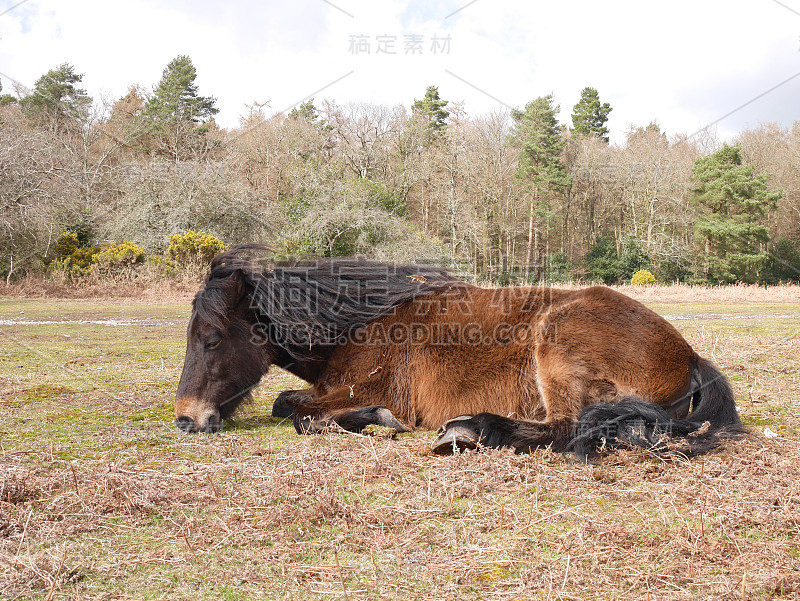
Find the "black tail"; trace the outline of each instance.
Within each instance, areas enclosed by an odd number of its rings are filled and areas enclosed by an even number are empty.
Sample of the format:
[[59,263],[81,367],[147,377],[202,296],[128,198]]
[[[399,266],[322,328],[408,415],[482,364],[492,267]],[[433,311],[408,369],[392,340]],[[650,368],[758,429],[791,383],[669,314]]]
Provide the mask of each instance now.
[[658,405],[635,398],[628,398],[616,403],[599,403],[590,405],[583,410],[569,446],[579,458],[585,461],[598,453],[616,448],[640,447],[657,456],[694,456],[710,451],[722,440],[740,437],[748,432],[743,428],[736,410],[733,393],[725,376],[710,362],[698,357],[692,376],[692,411],[683,419],[673,418]]

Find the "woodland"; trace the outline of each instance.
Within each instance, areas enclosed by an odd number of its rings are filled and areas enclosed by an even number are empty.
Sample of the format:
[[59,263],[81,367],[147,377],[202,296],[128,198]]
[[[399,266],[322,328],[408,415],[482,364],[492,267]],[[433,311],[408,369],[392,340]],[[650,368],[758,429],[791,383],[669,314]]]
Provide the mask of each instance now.
[[775,284],[800,281],[800,121],[790,129],[769,122],[722,143],[709,129],[693,134],[667,134],[655,123],[631,127],[621,144],[610,143],[606,124],[613,107],[588,85],[573,106],[569,124],[559,123],[560,103],[551,95],[536,98],[518,109],[471,115],[463,104],[441,98],[437,86],[430,85],[411,106],[304,101],[287,113],[271,114],[268,106],[251,105],[237,127],[225,130],[216,124],[216,97],[201,95],[196,84],[197,71],[188,55],[173,58],[151,89],[134,84],[122,99],[92,99],[82,87],[82,75],[66,62],[41,76],[32,89],[0,90],[0,274],[7,282],[24,275],[61,273],[77,279],[98,266],[103,251],[116,244],[136,249],[136,262],[164,264],[171,237],[196,231],[224,247],[246,242],[264,242],[282,256],[360,255],[381,260],[444,265],[468,279],[499,284],[531,281],[625,283],[639,270],[648,270],[658,282]]

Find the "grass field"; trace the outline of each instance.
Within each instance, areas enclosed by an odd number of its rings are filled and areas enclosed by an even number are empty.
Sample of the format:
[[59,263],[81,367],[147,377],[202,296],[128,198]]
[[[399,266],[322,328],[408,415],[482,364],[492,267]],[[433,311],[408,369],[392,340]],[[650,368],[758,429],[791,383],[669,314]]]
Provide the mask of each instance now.
[[392,438],[356,435],[297,436],[289,423],[268,416],[276,393],[299,384],[293,377],[276,371],[265,378],[254,398],[219,435],[184,435],[173,426],[172,404],[183,359],[189,301],[0,299],[0,599],[172,599],[177,600],[332,599],[799,599],[800,587],[800,295],[797,287],[776,293],[732,289],[720,295],[642,292],[642,301],[670,319],[701,354],[716,362],[730,377],[744,422],[752,428],[753,436],[691,461],[656,461],[636,452],[622,452],[588,466],[545,450],[525,457],[506,451],[473,452],[442,458],[428,452],[435,433],[424,430]]

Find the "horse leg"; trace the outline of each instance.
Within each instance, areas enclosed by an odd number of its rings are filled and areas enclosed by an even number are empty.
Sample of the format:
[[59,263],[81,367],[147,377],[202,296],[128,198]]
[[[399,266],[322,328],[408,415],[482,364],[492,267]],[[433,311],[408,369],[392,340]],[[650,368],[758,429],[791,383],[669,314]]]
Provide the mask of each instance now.
[[313,393],[313,388],[301,390],[288,390],[280,393],[273,403],[272,414],[273,417],[288,418],[292,418],[296,406],[312,401],[315,397]]
[[432,447],[433,452],[439,454],[450,454],[457,451],[481,447],[496,448],[511,448],[517,453],[529,453],[537,448],[550,447],[557,452],[566,451],[573,436],[575,425],[573,421],[567,420],[544,422],[535,422],[513,419],[490,413],[482,413],[474,416],[461,416],[448,421],[441,427],[437,438]]
[[455,451],[480,447],[503,448],[512,448],[518,453],[526,453],[538,448],[549,447],[558,452],[566,451],[573,437],[580,412],[590,396],[614,394],[613,387],[603,381],[593,380],[591,375],[581,363],[571,360],[566,351],[556,344],[551,344],[541,341],[536,350],[536,382],[542,404],[546,411],[545,420],[536,422],[513,419],[490,413],[483,413],[473,416],[462,416],[448,421],[441,428],[431,450],[438,454],[447,454]]
[[398,432],[409,432],[412,428],[401,421],[384,405],[370,405],[364,406],[358,399],[354,390],[361,387],[353,386],[352,388],[348,386],[295,407],[294,416],[294,425],[298,434],[316,434],[339,429],[354,432],[360,432],[369,425],[375,425],[394,429]]

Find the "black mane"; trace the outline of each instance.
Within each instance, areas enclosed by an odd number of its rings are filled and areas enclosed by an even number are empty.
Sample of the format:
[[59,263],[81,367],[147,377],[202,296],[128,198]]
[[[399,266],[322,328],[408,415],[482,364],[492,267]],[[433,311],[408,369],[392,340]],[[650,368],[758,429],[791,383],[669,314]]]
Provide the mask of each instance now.
[[311,358],[328,354],[326,350],[342,342],[354,331],[392,312],[398,307],[417,297],[448,288],[465,284],[440,267],[387,264],[349,257],[274,261],[269,260],[270,248],[258,245],[237,246],[214,259],[202,290],[195,296],[194,309],[202,319],[219,326],[233,313],[232,299],[241,298],[233,292],[243,283],[244,293],[271,343],[280,346],[296,357]]

